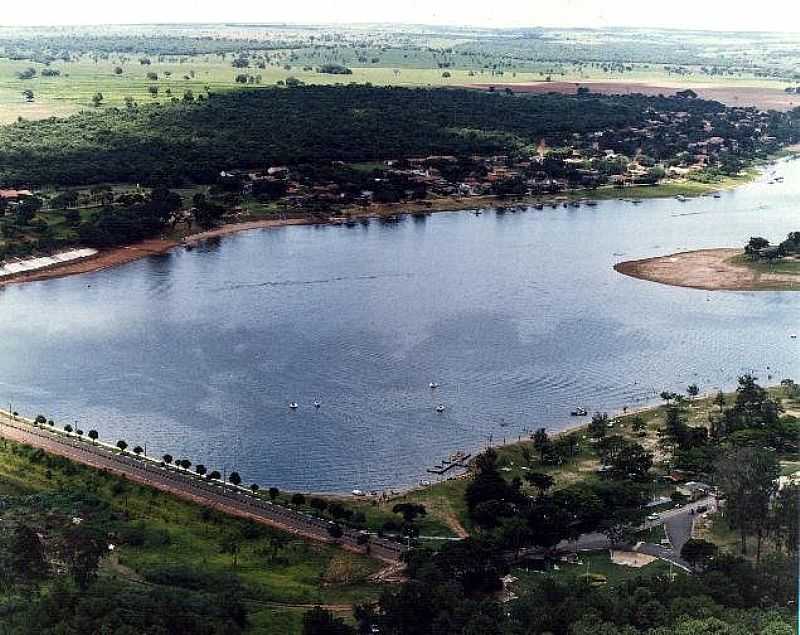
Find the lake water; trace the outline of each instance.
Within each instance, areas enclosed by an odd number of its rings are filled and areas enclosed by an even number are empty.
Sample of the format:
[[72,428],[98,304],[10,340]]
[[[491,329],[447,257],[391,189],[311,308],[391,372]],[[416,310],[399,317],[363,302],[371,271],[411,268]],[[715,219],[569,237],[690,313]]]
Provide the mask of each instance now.
[[[468,211],[352,227],[310,226],[252,231],[94,274],[8,287],[0,292],[0,402],[20,411],[99,430],[102,439],[145,445],[153,456],[168,452],[217,469],[237,469],[247,481],[285,488],[338,491],[408,485],[425,477],[425,468],[458,449],[474,450],[488,441],[511,440],[540,425],[554,431],[572,423],[568,412],[576,406],[609,411],[650,402],[661,389],[683,390],[696,381],[704,391],[734,387],[737,375],[752,369],[763,381],[800,376],[800,341],[788,337],[800,329],[800,294],[788,292],[711,292],[671,287],[625,277],[612,270],[614,262],[692,249],[741,245],[753,234],[777,240],[800,227],[800,160],[769,168],[785,176],[785,183],[768,185],[769,176],[716,199],[600,202],[599,206],[499,214],[489,210],[478,216]],[[432,380],[442,385],[433,394],[428,385]]]

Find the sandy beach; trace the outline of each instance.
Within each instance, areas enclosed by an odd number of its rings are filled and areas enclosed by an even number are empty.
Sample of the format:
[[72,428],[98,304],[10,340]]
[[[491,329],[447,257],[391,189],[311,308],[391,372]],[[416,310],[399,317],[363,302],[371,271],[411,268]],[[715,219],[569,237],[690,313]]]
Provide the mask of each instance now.
[[800,276],[789,273],[763,272],[733,261],[734,257],[741,255],[743,250],[735,248],[719,248],[677,253],[672,255],[622,262],[613,266],[615,270],[625,275],[645,280],[676,286],[707,290],[757,291],[762,290],[800,290]]

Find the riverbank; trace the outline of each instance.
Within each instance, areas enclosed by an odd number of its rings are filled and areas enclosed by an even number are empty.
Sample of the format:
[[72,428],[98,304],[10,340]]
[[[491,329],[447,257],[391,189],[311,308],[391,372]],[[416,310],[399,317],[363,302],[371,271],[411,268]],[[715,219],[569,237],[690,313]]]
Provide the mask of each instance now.
[[129,245],[101,251],[91,256],[66,263],[59,263],[34,270],[22,272],[0,279],[0,288],[8,284],[18,284],[98,271],[126,264],[150,256],[163,254],[176,247],[194,245],[207,240],[251,229],[279,227],[294,225],[310,224],[315,221],[304,219],[282,219],[268,220],[260,220],[226,224],[211,230],[188,235],[182,238],[166,238],[150,239]]
[[213,229],[192,234],[176,234],[150,239],[129,245],[103,250],[91,256],[63,263],[56,263],[32,270],[24,271],[0,278],[0,286],[45,280],[98,271],[126,264],[146,257],[165,253],[176,247],[194,245],[203,241],[253,229],[262,229],[301,225],[324,224],[338,225],[350,220],[387,217],[400,215],[456,211],[497,207],[513,208],[541,204],[553,208],[573,202],[604,200],[636,200],[654,198],[665,198],[681,195],[689,197],[703,196],[715,191],[735,188],[756,178],[760,171],[751,168],[739,177],[730,177],[716,183],[705,183],[687,180],[668,182],[653,186],[636,186],[621,188],[607,186],[594,189],[574,190],[551,195],[501,197],[488,195],[462,197],[458,196],[392,203],[374,204],[367,207],[347,207],[328,217],[310,215],[287,218],[258,218],[248,217],[240,221],[227,223]]
[[774,265],[762,265],[742,260],[743,250],[734,248],[721,248],[683,252],[670,255],[617,263],[613,268],[618,272],[632,277],[668,285],[707,290],[761,291],[793,291],[800,290],[800,275]]

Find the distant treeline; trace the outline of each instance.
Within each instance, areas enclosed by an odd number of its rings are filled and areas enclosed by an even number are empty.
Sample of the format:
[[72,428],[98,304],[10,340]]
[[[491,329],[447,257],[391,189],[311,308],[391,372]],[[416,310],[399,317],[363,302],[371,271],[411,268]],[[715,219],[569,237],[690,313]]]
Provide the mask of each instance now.
[[[713,101],[637,95],[508,95],[466,90],[385,88],[357,85],[324,87],[318,86],[248,91],[215,95],[201,103],[175,103],[86,112],[64,119],[23,121],[0,129],[0,183],[6,186],[79,185],[102,182],[132,182],[175,186],[183,182],[212,183],[223,169],[261,167],[266,165],[311,163],[334,160],[363,161],[443,154],[457,155],[507,153],[534,147],[544,138],[549,146],[575,145],[585,133],[602,132],[602,147],[640,148],[657,159],[686,149],[688,143],[716,135],[741,136],[739,150],[746,157],[772,147],[753,142],[752,131],[731,124],[733,110]],[[680,135],[651,140],[627,128],[644,128],[651,116],[657,113],[689,112]],[[760,134],[770,134],[774,147],[797,136],[799,109],[790,114],[773,112]],[[706,119],[714,122],[714,132],[704,131]]]
[[152,35],[40,35],[33,37],[0,37],[0,52],[13,59],[34,59],[42,61],[61,59],[68,60],[74,55],[91,53],[97,55],[125,54],[136,55],[143,53],[154,55],[189,56],[207,54],[233,53],[243,51],[286,49],[292,46],[289,41],[221,38],[206,36],[193,37],[187,36]]

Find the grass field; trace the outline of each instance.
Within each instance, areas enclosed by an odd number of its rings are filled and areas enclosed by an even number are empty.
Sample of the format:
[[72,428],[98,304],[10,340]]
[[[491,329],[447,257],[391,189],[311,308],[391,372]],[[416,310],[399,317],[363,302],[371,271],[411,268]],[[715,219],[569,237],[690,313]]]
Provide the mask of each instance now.
[[[659,559],[639,568],[625,566],[616,564],[612,562],[608,551],[579,553],[578,563],[574,564],[566,563],[558,563],[558,570],[551,570],[545,573],[518,569],[512,570],[511,575],[519,579],[511,587],[513,591],[518,592],[522,591],[533,582],[541,579],[543,575],[547,575],[563,582],[573,582],[589,574],[589,578],[604,586],[615,586],[626,581],[659,575],[667,575],[670,571],[670,565]],[[674,575],[682,574],[677,570],[673,570]]]
[[[9,123],[20,117],[32,119],[67,115],[93,106],[92,97],[99,92],[104,96],[101,107],[124,106],[126,96],[139,103],[165,103],[174,98],[182,98],[188,89],[195,95],[240,89],[246,86],[235,82],[235,76],[242,73],[260,78],[257,83],[247,84],[249,88],[270,87],[291,77],[310,84],[361,83],[404,86],[446,86],[455,87],[474,84],[522,84],[542,81],[551,74],[560,82],[603,81],[642,82],[676,89],[690,85],[723,88],[734,92],[738,89],[783,90],[783,83],[747,75],[721,78],[694,75],[677,77],[650,65],[636,65],[622,76],[606,73],[602,69],[549,63],[518,71],[504,71],[502,75],[484,68],[452,68],[445,70],[421,65],[434,63],[418,55],[403,59],[383,59],[380,65],[353,65],[351,75],[334,75],[316,72],[314,65],[289,60],[289,53],[286,62],[271,62],[262,69],[255,66],[242,69],[232,67],[230,60],[213,55],[158,59],[154,57],[149,65],[141,65],[136,58],[100,59],[96,61],[87,56],[69,62],[55,61],[48,68],[61,72],[59,76],[43,77],[40,72],[47,66],[27,60],[0,59],[0,123]],[[26,80],[18,79],[17,74],[29,68],[37,69],[36,77]],[[26,89],[33,90],[34,98],[30,103],[21,94]],[[147,73],[156,73],[158,80],[148,80]],[[158,93],[155,97],[148,90],[157,86]],[[421,67],[408,66],[416,60]],[[123,70],[121,74],[114,73],[117,66]],[[398,65],[387,65],[394,60]]]
[[731,259],[731,262],[745,266],[761,273],[774,273],[800,275],[800,259],[796,258],[784,258],[773,261],[753,261],[749,256],[742,254]]

